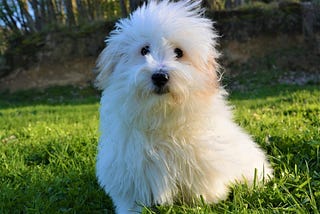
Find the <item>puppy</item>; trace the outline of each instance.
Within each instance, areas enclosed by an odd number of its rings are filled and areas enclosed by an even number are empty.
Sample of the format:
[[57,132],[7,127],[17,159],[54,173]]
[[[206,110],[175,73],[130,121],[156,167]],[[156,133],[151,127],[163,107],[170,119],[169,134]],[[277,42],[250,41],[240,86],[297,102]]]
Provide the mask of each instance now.
[[219,66],[216,61],[219,55],[215,48],[217,35],[214,30],[212,21],[202,16],[204,12],[200,7],[201,2],[188,0],[176,2],[164,0],[162,1],[150,1],[131,14],[129,18],[120,20],[106,41],[107,46],[102,52],[97,62],[98,72],[96,82],[97,87],[102,90],[100,114],[100,129],[101,133],[97,156],[96,173],[100,185],[111,197],[118,213],[141,212],[141,205],[148,206],[159,204],[171,204],[178,200],[184,203],[193,203],[201,196],[207,203],[214,203],[227,198],[230,184],[236,182],[252,183],[254,179],[263,180],[272,177],[272,170],[264,153],[240,127],[233,122],[231,112],[225,100],[226,93],[219,87],[218,74]]

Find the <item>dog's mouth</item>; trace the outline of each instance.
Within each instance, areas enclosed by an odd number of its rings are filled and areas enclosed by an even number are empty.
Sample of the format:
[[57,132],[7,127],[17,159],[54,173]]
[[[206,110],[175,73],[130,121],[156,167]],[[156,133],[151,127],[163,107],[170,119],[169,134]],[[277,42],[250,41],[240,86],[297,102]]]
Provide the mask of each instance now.
[[163,95],[169,93],[169,87],[168,86],[164,86],[162,87],[155,87],[154,92],[155,94],[159,95]]

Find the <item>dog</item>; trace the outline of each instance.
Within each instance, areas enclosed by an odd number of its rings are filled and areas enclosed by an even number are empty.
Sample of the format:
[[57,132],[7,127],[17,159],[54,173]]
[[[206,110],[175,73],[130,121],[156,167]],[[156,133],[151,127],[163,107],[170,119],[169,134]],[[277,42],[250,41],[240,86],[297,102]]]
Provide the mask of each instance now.
[[100,136],[96,166],[96,173],[99,184],[112,199],[117,213],[141,212],[143,206],[170,204],[178,201],[191,204],[201,198],[208,203],[216,203],[227,198],[231,184],[244,182],[251,185],[255,180],[266,181],[272,177],[273,170],[264,152],[253,141],[233,120],[231,110],[226,101],[226,93],[219,83],[219,65],[217,61],[219,54],[216,49],[217,37],[211,20],[205,17],[200,1],[185,0],[176,2],[168,0],[159,1],[151,0],[136,10],[127,18],[118,21],[106,42],[106,47],[101,53],[97,61],[97,75],[95,84],[102,92],[100,112]]

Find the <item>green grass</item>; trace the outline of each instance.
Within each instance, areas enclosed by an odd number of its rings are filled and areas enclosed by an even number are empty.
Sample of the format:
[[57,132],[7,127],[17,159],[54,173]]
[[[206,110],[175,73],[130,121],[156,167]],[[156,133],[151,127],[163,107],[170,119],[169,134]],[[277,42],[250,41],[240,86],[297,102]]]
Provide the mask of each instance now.
[[[80,89],[69,87],[59,87],[41,91],[28,91],[11,94],[7,93],[0,93],[0,213],[113,213],[112,202],[99,187],[96,181],[94,171],[98,131],[98,119],[99,97],[95,91],[89,88],[85,89]],[[271,84],[274,80],[275,76],[273,72],[263,72],[252,75],[244,73],[228,82],[234,82],[238,81],[241,86],[232,90],[230,101],[236,108],[235,113],[235,120],[250,133],[258,143],[267,151],[275,171],[275,178],[264,187],[249,188],[244,185],[233,186],[229,199],[213,206],[206,204],[200,200],[198,206],[175,205],[146,208],[143,213],[280,213],[319,213],[320,205],[320,91],[317,85],[308,85],[304,86]],[[232,88],[230,83],[226,88]]]

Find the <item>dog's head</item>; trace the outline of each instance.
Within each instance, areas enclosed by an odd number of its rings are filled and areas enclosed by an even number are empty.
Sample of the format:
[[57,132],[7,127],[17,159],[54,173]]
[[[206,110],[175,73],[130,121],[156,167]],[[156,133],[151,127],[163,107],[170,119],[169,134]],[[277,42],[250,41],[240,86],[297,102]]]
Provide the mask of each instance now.
[[215,48],[216,35],[213,29],[213,24],[211,20],[203,17],[203,11],[200,7],[201,1],[194,1],[190,0],[175,2],[167,0],[161,1],[151,1],[131,14],[129,18],[123,19],[117,22],[115,30],[111,32],[110,37],[106,40],[107,46],[100,55],[97,64],[97,69],[98,73],[96,81],[96,86],[100,89],[104,90],[110,88],[128,96],[134,96],[138,98],[150,98],[152,95],[155,99],[170,98],[174,100],[182,100],[193,94],[206,95],[214,93],[218,86],[217,73],[218,65],[216,61],[218,54]]

